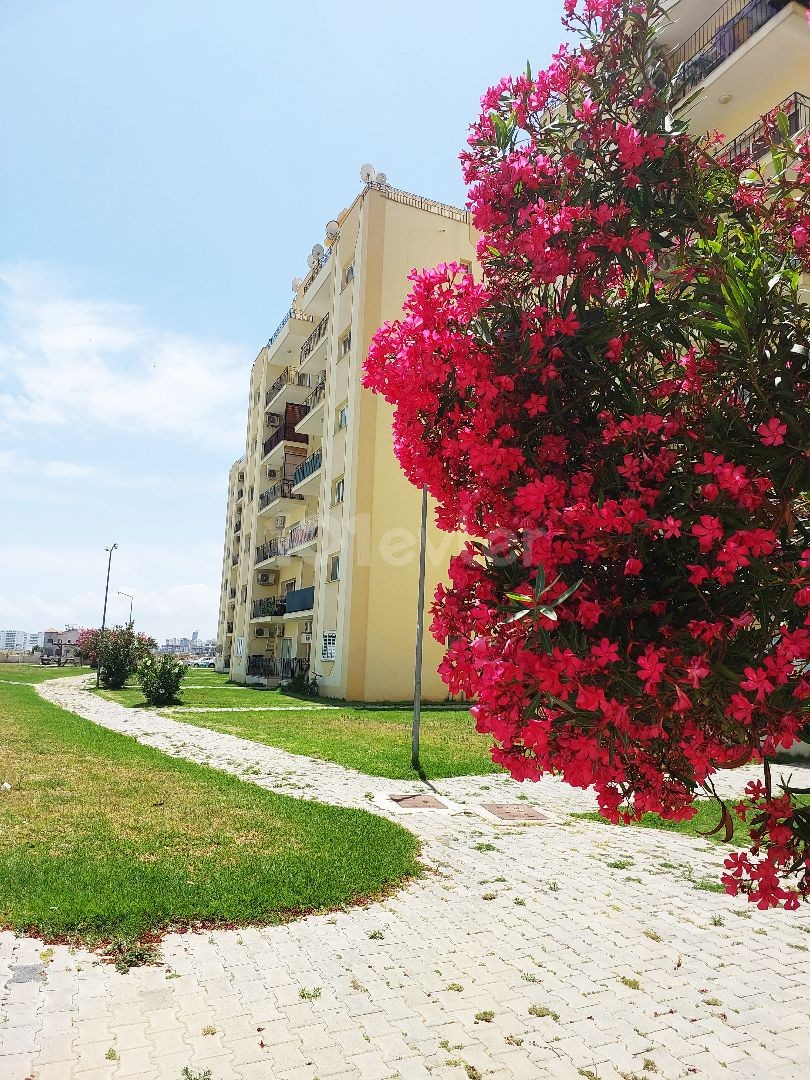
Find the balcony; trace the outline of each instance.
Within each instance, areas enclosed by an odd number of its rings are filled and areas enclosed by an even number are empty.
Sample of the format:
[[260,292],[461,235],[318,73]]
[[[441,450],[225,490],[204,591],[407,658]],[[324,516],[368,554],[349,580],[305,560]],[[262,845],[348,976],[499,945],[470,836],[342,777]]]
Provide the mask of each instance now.
[[312,316],[299,311],[293,305],[285,315],[276,329],[267,342],[267,349],[271,350],[278,340],[283,337],[296,336],[300,337],[314,320]]
[[311,543],[318,537],[318,518],[310,518],[293,526],[279,541],[279,554],[289,554]]
[[674,22],[661,30],[661,41],[668,53],[668,63],[674,74],[673,102],[691,98],[687,116],[691,129],[696,132],[717,130],[733,134],[740,131],[768,110],[773,102],[789,95],[801,81],[810,51],[810,33],[805,14],[810,0],[728,0],[706,20],[703,0],[677,0],[669,10]]
[[320,470],[322,465],[323,451],[321,446],[319,449],[307,459],[297,466],[294,473],[292,482],[294,486],[298,486]]
[[235,601],[237,594],[237,589],[232,587],[229,591],[229,600]]
[[320,409],[326,399],[326,371],[320,374],[313,390],[304,401],[301,407],[303,411],[297,425],[298,430],[310,434],[320,434],[322,426],[322,416]]
[[226,633],[230,635],[233,634],[234,628],[234,623],[231,621],[226,624]]
[[266,458],[274,449],[285,441],[304,444],[308,444],[308,436],[298,433],[295,429],[294,423],[283,422],[276,430],[272,436],[263,442],[263,457]]
[[311,333],[302,346],[300,352],[300,365],[305,365],[310,357],[321,342],[326,339],[329,317],[328,312],[316,326],[315,330]]
[[258,599],[253,601],[251,619],[270,618],[286,615],[286,597],[277,596],[263,599]]
[[311,612],[314,604],[314,586],[310,586],[305,588],[297,589],[291,591],[286,594],[286,613],[289,615],[300,613],[307,613]]
[[273,402],[286,390],[286,400],[302,402],[311,388],[311,379],[309,375],[302,374],[292,368],[287,367],[268,389],[265,396],[265,408]]
[[294,480],[286,479],[282,479],[260,495],[259,502],[259,513],[266,509],[278,501],[286,499],[299,500],[303,499],[302,495],[293,492],[293,488]]
[[279,541],[277,537],[257,547],[255,563],[258,565],[276,556],[279,551]]
[[244,494],[244,488],[239,488],[236,493],[236,502],[237,504],[242,501]]
[[247,675],[252,677],[287,681],[298,675],[305,675],[309,669],[309,662],[303,658],[277,658],[261,656],[249,656],[247,667]]
[[776,147],[780,144],[782,136],[774,120],[775,114],[782,113],[787,117],[789,134],[792,138],[810,127],[810,98],[800,92],[796,91],[777,106],[766,116],[753,124],[724,148],[724,155],[731,160],[741,160],[755,162],[768,153],[772,147]]
[[233,530],[234,534],[238,534],[241,530],[242,525],[241,524],[241,519],[234,524],[234,526]]
[[232,557],[231,563],[232,567],[236,567],[238,565],[239,559],[239,555],[235,553]]

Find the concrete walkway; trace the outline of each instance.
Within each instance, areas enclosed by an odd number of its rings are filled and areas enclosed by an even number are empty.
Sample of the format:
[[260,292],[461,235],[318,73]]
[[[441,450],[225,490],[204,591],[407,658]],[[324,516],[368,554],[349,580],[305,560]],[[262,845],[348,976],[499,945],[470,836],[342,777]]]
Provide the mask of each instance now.
[[[38,941],[0,933],[0,1076],[3,1080],[180,1079],[184,1066],[194,1075],[210,1068],[212,1080],[432,1080],[653,1077],[804,1078],[810,1076],[810,913],[763,912],[700,886],[717,880],[723,852],[712,843],[648,830],[618,829],[571,819],[570,813],[594,806],[591,797],[552,780],[520,786],[502,776],[441,781],[436,786],[463,809],[457,816],[390,815],[421,836],[431,873],[382,903],[269,928],[168,937],[163,943],[164,966],[121,975],[92,956],[57,946],[51,959]],[[383,780],[104,700],[82,688],[86,676],[44,683],[35,687],[46,699],[166,752],[219,767],[274,791],[384,813],[373,793],[412,791],[413,784]],[[497,826],[477,814],[481,802],[512,801],[521,794],[553,821],[539,826]],[[755,771],[748,769],[720,776],[725,791],[739,791]]]

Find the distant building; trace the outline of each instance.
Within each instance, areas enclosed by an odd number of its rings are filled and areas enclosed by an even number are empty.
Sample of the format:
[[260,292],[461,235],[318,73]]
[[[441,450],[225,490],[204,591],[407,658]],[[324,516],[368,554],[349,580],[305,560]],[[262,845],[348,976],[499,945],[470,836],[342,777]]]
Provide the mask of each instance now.
[[4,651],[25,651],[29,646],[29,636],[28,632],[13,630],[0,631],[0,648]]
[[160,652],[182,655],[198,655],[205,656],[214,654],[216,643],[214,639],[200,640],[198,631],[194,631],[191,638],[185,637],[175,637],[166,639],[164,646],[158,648]]
[[76,659],[78,654],[77,646],[81,628],[67,627],[61,631],[51,628],[43,632],[42,655],[47,658],[59,657],[63,661]]
[[28,633],[28,646],[29,650],[36,648],[42,648],[44,641],[44,632]]

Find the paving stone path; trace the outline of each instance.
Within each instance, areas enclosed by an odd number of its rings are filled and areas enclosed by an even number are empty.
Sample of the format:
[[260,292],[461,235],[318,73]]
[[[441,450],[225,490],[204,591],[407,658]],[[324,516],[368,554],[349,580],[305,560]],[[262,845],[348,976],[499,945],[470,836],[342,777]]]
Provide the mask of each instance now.
[[[0,1077],[4,1080],[163,1080],[210,1071],[211,1080],[507,1080],[715,1077],[754,1080],[810,1077],[810,916],[761,911],[705,888],[716,880],[723,854],[713,843],[647,830],[618,829],[573,819],[571,813],[593,807],[593,799],[551,780],[519,786],[502,776],[441,781],[435,786],[464,810],[455,816],[392,815],[422,838],[428,874],[381,903],[275,927],[166,937],[163,946],[164,965],[120,974],[91,955],[57,946],[50,955],[37,940],[0,933]],[[372,793],[413,791],[413,784],[376,778],[139,710],[129,710],[88,693],[84,676],[39,684],[42,697],[166,752],[210,764],[278,792],[382,812]],[[494,825],[473,812],[483,802],[511,801],[523,795],[552,821],[530,826]],[[724,791],[740,790],[752,772],[722,774]]]

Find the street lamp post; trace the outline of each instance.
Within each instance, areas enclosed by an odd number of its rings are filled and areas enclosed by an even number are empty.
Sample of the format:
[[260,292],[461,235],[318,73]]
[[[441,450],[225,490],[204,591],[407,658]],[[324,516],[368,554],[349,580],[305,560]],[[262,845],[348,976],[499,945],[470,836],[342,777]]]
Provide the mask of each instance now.
[[103,634],[106,627],[106,618],[112,555],[118,546],[116,541],[112,546],[104,549],[108,552],[108,566],[106,578],[105,594],[102,621],[101,634],[99,644],[99,654],[97,657],[97,687],[99,684],[100,677],[101,659],[100,655],[103,639]]
[[118,589],[117,594],[122,595],[130,599],[130,606],[129,623],[131,627],[133,620],[133,597],[132,595]]
[[423,637],[425,593],[426,546],[428,499],[427,487],[422,487],[422,494],[418,592],[418,604],[416,630],[415,668],[414,677],[414,696],[412,730],[412,766],[416,772],[421,774],[420,749],[421,703],[421,688],[423,657]]

